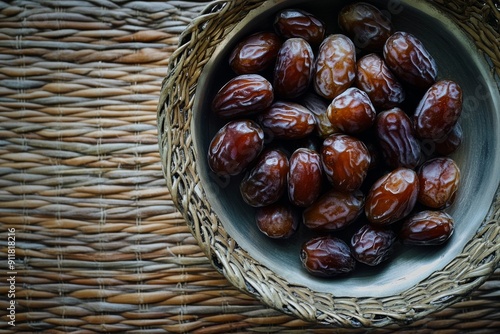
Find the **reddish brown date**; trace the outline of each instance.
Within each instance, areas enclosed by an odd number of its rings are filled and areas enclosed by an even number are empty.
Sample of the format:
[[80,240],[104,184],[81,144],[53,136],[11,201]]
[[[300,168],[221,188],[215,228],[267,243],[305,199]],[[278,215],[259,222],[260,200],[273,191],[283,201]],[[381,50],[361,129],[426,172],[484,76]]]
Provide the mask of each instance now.
[[302,38],[312,45],[319,45],[325,36],[325,27],[324,23],[312,14],[306,11],[298,9],[285,9],[277,14],[274,23],[274,28],[279,35],[287,39],[297,37]]
[[345,242],[338,238],[326,236],[318,237],[305,242],[301,247],[300,258],[304,268],[312,275],[320,277],[331,277],[348,274],[354,270],[356,266],[356,262],[352,256],[349,247]]
[[362,2],[358,2],[346,6],[342,8],[339,14],[338,21],[341,28],[353,41],[358,48],[369,51],[381,51],[385,42],[392,33],[392,25],[390,19],[385,15],[376,7],[370,4]]
[[283,98],[294,98],[303,94],[308,88],[312,79],[314,59],[314,54],[308,42],[301,38],[290,38],[283,43],[279,51],[274,69],[273,86],[276,95]]
[[443,156],[449,155],[457,150],[461,144],[463,140],[463,131],[460,123],[457,123],[449,133],[445,137],[441,138],[434,142],[434,148],[435,152]]
[[402,103],[405,99],[405,92],[403,87],[381,57],[374,53],[361,57],[357,63],[356,86],[365,92],[366,92],[373,104],[377,108],[386,109],[394,107]]
[[268,150],[261,154],[257,160],[255,165],[245,176],[241,182],[240,187],[240,191],[243,198],[246,203],[253,207],[260,207],[269,205],[278,201],[282,196],[286,188],[286,180],[289,168],[289,164],[287,156],[282,152],[278,150]]
[[394,250],[394,245],[397,238],[396,234],[393,230],[385,228],[375,227],[369,224],[365,224],[358,230],[354,233],[351,239],[351,252],[353,256],[357,261],[370,266],[375,266],[389,259]]
[[212,109],[217,116],[224,118],[229,118],[257,113],[269,107],[272,103],[274,99],[274,91],[270,82],[259,74],[244,74],[236,77],[228,81],[216,94],[212,103]]
[[355,79],[356,71],[356,56],[355,47],[351,40],[346,36],[341,34],[335,34],[326,37],[320,46],[315,66],[313,78],[313,84],[315,92],[321,96],[328,99],[333,99],[352,85]]
[[358,88],[353,87],[349,88],[333,99],[327,110],[327,114],[332,127],[344,133],[351,134],[358,134],[366,130],[372,126],[376,117],[376,111],[367,94]]
[[334,133],[335,131],[331,124],[327,114],[327,110],[329,105],[329,101],[313,93],[306,93],[299,102],[312,112],[315,117],[316,121],[316,132],[319,137],[325,138],[329,135]]
[[310,205],[317,199],[320,194],[322,185],[322,175],[323,175],[320,155],[315,151],[305,148],[298,148],[291,156],[289,162],[288,185],[288,194],[290,202],[295,205],[301,207],[305,207]]
[[414,121],[417,136],[423,139],[437,140],[446,136],[453,128],[457,123],[462,111],[462,90],[456,82],[449,80],[441,80],[432,85],[427,91],[422,98],[414,113]]
[[305,137],[314,131],[316,122],[314,115],[305,107],[297,103],[285,101],[276,101],[264,112],[258,115],[258,121],[266,133],[266,135],[270,137],[269,140],[276,139],[297,139]]
[[321,151],[322,163],[325,174],[328,179],[337,190],[350,192],[360,188],[365,179],[370,166],[371,156],[365,144],[354,137],[343,134],[333,134],[324,140]]
[[310,206],[303,211],[303,221],[304,225],[313,230],[322,231],[334,231],[343,229],[352,223],[363,211],[364,200],[364,196],[362,192],[358,190],[351,193],[338,191],[334,190],[330,190],[324,194]]
[[379,113],[376,122],[376,130],[378,142],[386,162],[391,168],[404,167],[413,169],[418,165],[421,160],[422,156],[420,144],[415,135],[412,122],[408,115],[398,107]]
[[269,32],[260,32],[251,35],[241,41],[233,50],[229,58],[229,64],[232,70],[237,74],[249,74],[261,72],[273,65],[276,60],[277,55],[282,43],[280,38],[275,33]]
[[237,175],[247,168],[247,167],[260,153],[264,146],[264,133],[258,124],[250,120],[236,120],[229,122],[216,133],[209,146],[208,155],[208,163],[212,171],[221,176]]
[[273,239],[285,239],[291,237],[297,230],[299,223],[299,218],[290,205],[279,202],[267,206],[258,208],[256,209],[255,218],[258,229],[267,236]]
[[422,204],[431,208],[438,209],[444,209],[453,203],[457,191],[459,187],[460,179],[460,170],[456,163],[451,158],[445,157],[439,157],[427,161],[418,169],[419,188],[418,201]]
[[437,75],[437,66],[435,60],[418,38],[408,32],[396,32],[388,38],[384,46],[383,52],[384,58],[389,68],[401,79],[410,84],[420,88],[426,89],[435,82]]
[[419,189],[418,177],[416,172],[407,168],[397,168],[378,179],[372,186],[367,195],[365,206],[365,215],[370,222],[377,226],[386,226],[404,218],[412,211],[416,203]]
[[452,235],[454,231],[454,221],[452,217],[443,211],[436,211],[426,210],[414,214],[407,218],[403,223],[399,234],[399,238],[403,244],[410,245],[440,245],[446,242]]

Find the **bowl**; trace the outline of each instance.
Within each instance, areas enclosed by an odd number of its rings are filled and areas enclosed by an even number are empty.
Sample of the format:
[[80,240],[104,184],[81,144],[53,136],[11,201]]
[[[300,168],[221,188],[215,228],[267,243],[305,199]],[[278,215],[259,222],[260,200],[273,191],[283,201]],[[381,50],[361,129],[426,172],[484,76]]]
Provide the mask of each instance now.
[[220,87],[236,74],[231,72],[227,60],[231,50],[241,38],[259,30],[272,29],[273,16],[283,8],[300,8],[315,14],[326,23],[329,32],[338,32],[337,12],[350,1],[303,0],[239,1],[216,1],[208,5],[201,15],[190,24],[180,37],[178,49],[172,54],[158,105],[158,139],[164,175],[173,200],[201,247],[216,269],[223,274],[232,285],[269,306],[307,321],[339,327],[380,327],[392,324],[408,324],[461,300],[488,279],[498,265],[500,257],[500,191],[500,95],[499,10],[493,1],[446,1],[369,1],[389,14],[396,29],[414,33],[434,57],[439,67],[438,78],[447,78],[459,82],[463,89],[464,105],[460,122],[465,136],[461,146],[452,156],[462,171],[461,185],[454,203],[447,211],[456,219],[456,229],[451,241],[442,247],[411,247],[398,249],[398,254],[388,264],[375,268],[361,268],[351,275],[330,279],[313,277],[303,269],[298,255],[301,243],[309,236],[307,231],[295,234],[289,241],[277,242],[265,236],[256,229],[253,211],[241,198],[235,178],[218,177],[211,172],[206,159],[209,144],[214,134],[225,123],[215,117],[210,110],[211,100]]

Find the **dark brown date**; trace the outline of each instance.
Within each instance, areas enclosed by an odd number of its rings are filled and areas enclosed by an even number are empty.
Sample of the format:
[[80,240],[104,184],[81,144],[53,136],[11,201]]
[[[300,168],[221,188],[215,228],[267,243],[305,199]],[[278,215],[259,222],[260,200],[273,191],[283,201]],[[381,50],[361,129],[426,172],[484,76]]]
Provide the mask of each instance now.
[[383,53],[386,63],[391,70],[401,79],[410,84],[420,88],[426,89],[435,82],[437,75],[437,66],[435,60],[418,38],[408,32],[396,32],[388,38],[384,46]]
[[311,13],[300,9],[284,9],[275,16],[274,27],[277,33],[281,36],[287,39],[297,37],[302,38],[312,45],[319,45],[325,37],[325,26],[323,22]]
[[366,130],[372,126],[376,117],[376,112],[374,107],[367,94],[363,91],[355,87],[351,87],[346,90],[336,97],[333,100],[329,106],[327,112],[328,117],[333,128],[348,134],[358,134]]
[[443,211],[436,211],[426,210],[414,214],[410,216],[403,222],[399,234],[399,238],[403,244],[410,245],[440,245],[446,242],[452,235],[454,231],[454,220],[450,215]]
[[415,135],[413,125],[409,116],[399,108],[395,108],[382,112],[377,115],[376,126],[377,139],[383,155],[387,164],[392,168],[403,167],[413,169],[418,165],[421,160],[422,156],[420,144]]
[[290,205],[279,202],[263,207],[257,208],[255,215],[256,223],[260,231],[272,239],[285,239],[291,237],[297,230],[299,223],[299,217]]
[[396,234],[393,230],[385,228],[375,227],[369,224],[365,224],[358,230],[354,233],[351,239],[351,252],[353,256],[357,261],[371,266],[375,266],[389,259],[394,250],[394,245],[397,238]]
[[305,107],[297,103],[285,101],[277,101],[262,113],[258,115],[258,120],[265,132],[269,140],[275,139],[297,139],[305,137],[314,131],[316,122],[314,115]]
[[385,15],[376,7],[370,4],[363,2],[358,2],[346,6],[342,8],[339,14],[338,21],[341,28],[353,41],[358,48],[368,51],[381,51],[385,42],[392,33],[392,25],[390,19]]
[[441,138],[434,142],[434,146],[435,152],[443,156],[449,155],[457,150],[461,144],[463,140],[463,131],[460,123],[457,123],[449,133],[445,137]]
[[273,85],[275,94],[280,97],[285,98],[294,98],[303,94],[308,88],[312,79],[313,72],[314,56],[312,49],[308,42],[301,38],[290,38],[283,43],[278,54],[274,70]]
[[365,215],[370,222],[377,226],[386,226],[404,218],[412,211],[416,203],[418,194],[419,186],[418,177],[416,172],[410,169],[400,167],[386,174],[377,180],[372,186],[367,195],[365,206]]
[[301,207],[305,207],[310,205],[317,199],[320,194],[322,185],[322,168],[320,155],[315,151],[305,148],[298,148],[291,156],[289,162],[288,185],[288,194],[290,202],[295,205]]
[[301,246],[300,259],[305,269],[312,275],[320,277],[331,277],[348,274],[354,270],[356,266],[356,262],[352,256],[349,247],[345,242],[338,238],[326,236],[322,236],[307,241]]
[[424,95],[416,109],[414,115],[414,121],[417,136],[423,139],[437,140],[446,136],[453,128],[457,123],[462,111],[462,90],[456,82],[449,80],[440,80],[431,86]]
[[282,43],[280,38],[275,33],[269,32],[260,32],[251,35],[241,41],[233,50],[229,58],[229,64],[232,70],[237,74],[249,74],[261,72],[273,65],[276,60],[277,55]]
[[325,174],[335,189],[350,192],[360,188],[365,179],[370,166],[371,156],[365,144],[354,137],[343,134],[333,134],[324,140],[321,151],[322,163]]
[[315,66],[313,78],[313,84],[315,92],[321,96],[328,99],[333,99],[352,85],[355,79],[356,71],[356,56],[355,47],[351,40],[346,36],[341,34],[335,34],[326,37],[320,46]]
[[357,63],[356,86],[365,92],[366,92],[373,104],[377,108],[386,109],[394,107],[402,103],[405,99],[405,92],[403,87],[381,57],[374,53],[361,57]]
[[244,74],[236,77],[228,81],[216,94],[212,103],[212,109],[217,116],[224,118],[231,118],[240,116],[253,114],[264,110],[270,106],[274,99],[274,92],[271,83],[266,79],[260,75],[256,74]]
[[303,211],[303,221],[304,225],[313,230],[322,231],[334,231],[343,229],[352,223],[363,211],[364,200],[364,196],[362,192],[358,190],[353,192],[343,192],[332,189],[327,192],[311,205]]
[[431,208],[438,209],[444,209],[453,203],[457,191],[459,187],[460,179],[460,170],[456,163],[451,158],[445,157],[439,157],[427,161],[418,169],[419,188],[418,201],[422,204]]
[[335,132],[331,124],[327,114],[327,110],[329,105],[329,101],[321,97],[314,93],[306,93],[301,99],[300,103],[313,113],[315,117],[316,121],[316,132],[319,137],[325,138],[329,135]]
[[260,154],[264,146],[264,133],[258,124],[250,120],[236,120],[229,122],[218,131],[210,143],[208,153],[208,163],[212,171],[221,176],[237,175],[246,169],[249,164]]
[[269,205],[278,201],[282,196],[286,188],[286,180],[289,168],[289,164],[287,156],[282,152],[278,150],[269,150],[262,153],[258,158],[255,165],[245,176],[241,182],[240,187],[240,191],[243,198],[246,203],[253,207],[260,207]]

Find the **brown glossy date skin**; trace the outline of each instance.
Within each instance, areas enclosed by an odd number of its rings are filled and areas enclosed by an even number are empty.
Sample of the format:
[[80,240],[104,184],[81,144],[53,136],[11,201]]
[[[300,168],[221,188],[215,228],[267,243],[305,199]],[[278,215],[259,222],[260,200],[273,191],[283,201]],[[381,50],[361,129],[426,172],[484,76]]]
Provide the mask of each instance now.
[[447,156],[456,151],[461,144],[463,140],[463,131],[460,123],[457,123],[449,133],[444,137],[434,142],[434,148],[436,153],[443,156]]
[[229,58],[229,65],[234,72],[239,75],[257,73],[261,72],[273,65],[276,60],[277,55],[282,43],[280,38],[275,33],[269,32],[260,32],[251,35],[241,41],[233,50]]
[[325,174],[335,189],[349,192],[360,188],[367,175],[371,160],[371,155],[364,143],[354,137],[343,134],[333,134],[324,140],[321,152],[322,163]]
[[286,180],[289,168],[289,164],[287,156],[282,152],[278,150],[269,150],[262,153],[258,158],[255,165],[245,176],[241,182],[240,187],[240,191],[244,201],[252,207],[260,207],[269,205],[278,201],[282,196],[286,188]]
[[351,40],[346,36],[341,34],[336,34],[328,36],[324,39],[319,48],[318,54],[314,68],[313,83],[314,89],[317,94],[328,99],[333,99],[352,85],[355,79],[356,73],[356,54],[355,47]]
[[412,211],[415,206],[417,199],[419,187],[418,178],[416,172],[410,169],[401,167],[394,170],[386,174],[377,180],[372,186],[368,193],[365,204],[365,214],[368,220],[376,226],[386,226],[404,218]]
[[402,85],[391,71],[382,58],[376,54],[372,53],[364,56],[357,61],[356,87],[366,92],[374,106],[381,109],[388,109],[400,105],[405,99],[405,91]]
[[414,214],[408,217],[403,223],[399,232],[399,238],[403,244],[410,245],[418,245],[422,246],[429,245],[440,245],[446,242],[452,235],[454,231],[454,221],[452,217],[443,211],[436,211],[426,210]]
[[377,115],[376,126],[377,139],[386,163],[392,168],[403,167],[413,169],[418,165],[422,158],[422,154],[420,144],[415,135],[413,125],[409,116],[402,110],[398,107],[382,112]]
[[327,232],[339,230],[343,229],[352,223],[363,212],[364,196],[362,192],[358,190],[353,192],[343,192],[335,190],[330,190],[303,211],[303,224],[312,230]]
[[385,228],[375,227],[369,224],[365,224],[353,234],[350,244],[353,257],[359,262],[363,263],[370,266],[376,266],[389,259],[394,250],[394,245],[397,238],[396,234],[393,230]]
[[273,82],[274,91],[277,96],[283,98],[295,98],[303,94],[308,88],[312,79],[314,59],[314,54],[311,47],[308,42],[301,38],[290,38],[283,43],[279,51],[274,69]]
[[427,161],[418,169],[419,188],[418,201],[422,204],[431,208],[438,209],[444,209],[453,203],[457,191],[460,183],[460,170],[456,163],[451,158],[445,157],[439,157]]
[[449,80],[440,80],[431,86],[423,96],[416,109],[414,115],[415,130],[418,137],[425,139],[438,140],[446,136],[453,128],[457,123],[462,111],[462,90],[456,82]]
[[406,82],[419,88],[426,89],[435,82],[437,75],[437,66],[434,59],[419,39],[410,33],[398,31],[388,38],[384,46],[383,53],[385,61],[388,66],[397,77]]
[[374,123],[376,116],[376,111],[367,94],[358,88],[353,87],[349,88],[333,99],[327,110],[327,114],[330,122],[333,128],[347,134],[358,134],[370,128]]
[[356,266],[356,262],[352,256],[349,247],[345,242],[338,238],[326,236],[322,236],[307,241],[301,246],[300,258],[304,268],[312,275],[320,277],[333,277],[347,274],[353,271]]
[[299,223],[298,217],[290,205],[279,202],[267,206],[258,208],[256,209],[255,218],[258,229],[270,238],[275,239],[286,239],[292,236],[297,230]]
[[228,81],[216,94],[212,102],[212,109],[216,115],[222,118],[231,118],[253,114],[264,110],[270,106],[274,99],[274,91],[270,82],[259,74],[244,74],[236,77]]
[[314,115],[305,107],[297,103],[286,101],[277,101],[270,106],[270,107],[260,114],[258,116],[258,121],[264,130],[269,140],[278,139],[297,139],[305,137],[314,131],[316,122]]
[[316,132],[319,137],[325,138],[336,131],[333,127],[328,117],[327,110],[329,105],[329,101],[321,97],[314,93],[306,93],[301,99],[300,103],[312,112],[315,117],[316,121]]
[[219,130],[213,138],[209,146],[208,155],[208,161],[210,169],[217,174],[221,176],[229,176],[239,174],[246,169],[249,164],[260,154],[264,146],[264,133],[258,124],[250,120],[237,120],[229,122]]
[[362,2],[351,4],[342,8],[339,14],[338,21],[340,27],[353,41],[358,48],[368,51],[381,51],[385,42],[392,33],[392,25],[390,19],[386,16],[376,7],[370,4]]
[[298,9],[285,9],[277,14],[274,23],[274,28],[279,35],[287,39],[290,38],[298,37],[302,38],[312,45],[319,45],[325,36],[325,27],[324,23],[312,14],[306,11]]
[[322,184],[322,177],[323,175],[320,155],[315,151],[305,148],[300,148],[294,151],[289,160],[288,185],[288,195],[291,203],[299,207],[305,207],[311,205],[320,195]]

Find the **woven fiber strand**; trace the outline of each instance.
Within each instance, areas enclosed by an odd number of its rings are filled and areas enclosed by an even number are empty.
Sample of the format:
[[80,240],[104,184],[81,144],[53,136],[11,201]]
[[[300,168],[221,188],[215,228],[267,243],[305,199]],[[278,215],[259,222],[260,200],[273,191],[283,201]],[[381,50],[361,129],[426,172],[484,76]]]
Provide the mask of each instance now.
[[[191,23],[206,20],[200,14],[207,4],[191,1],[0,1],[0,333],[209,333],[252,332],[327,333],[332,332],[264,306],[257,300],[236,290],[212,266],[193,237],[165,185],[157,143],[156,112],[162,80],[167,74],[168,58],[178,50],[179,36]],[[468,330],[496,333],[500,328],[500,270],[478,289],[453,306],[406,327],[390,327],[370,331],[376,333],[402,332],[427,333],[435,331],[458,333]],[[15,268],[8,268],[8,229],[15,229]],[[15,300],[15,327],[8,324],[10,300]],[[15,298],[9,297],[10,284],[5,284],[10,276],[15,276]],[[365,330],[337,329],[338,333],[361,333]]]

